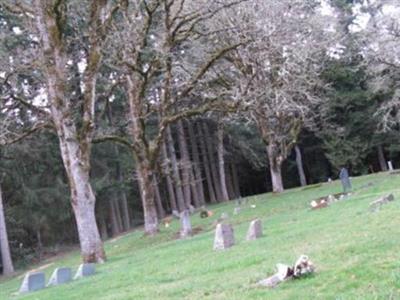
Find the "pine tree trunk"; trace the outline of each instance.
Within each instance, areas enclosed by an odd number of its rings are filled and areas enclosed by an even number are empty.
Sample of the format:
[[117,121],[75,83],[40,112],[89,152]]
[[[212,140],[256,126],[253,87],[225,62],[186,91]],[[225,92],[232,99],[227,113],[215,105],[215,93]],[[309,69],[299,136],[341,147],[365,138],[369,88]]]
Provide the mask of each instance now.
[[[122,223],[124,231],[128,231],[131,227],[131,222],[129,212],[129,208],[127,198],[127,196],[124,188],[121,188],[119,192],[120,197],[121,213]],[[116,175],[119,184],[123,186],[124,179],[123,181],[123,176],[121,171],[121,167],[119,161],[118,161],[116,165]],[[114,149],[116,157],[119,157],[119,151],[117,146],[115,146]]]
[[187,208],[192,202],[192,198],[190,180],[190,175],[191,165],[186,139],[186,137],[182,121],[180,119],[177,123],[178,142],[180,155],[182,182],[183,187],[182,189],[184,194],[186,206]]
[[307,184],[306,178],[303,166],[302,156],[301,151],[298,145],[295,146],[296,159],[296,163],[300,180],[301,187],[302,186],[306,186]]
[[180,174],[177,160],[171,131],[170,127],[168,127],[166,131],[167,147],[168,145],[169,152],[169,156],[171,161],[172,167],[173,176],[175,183],[175,193],[177,201],[177,205],[180,213],[186,209],[186,207],[185,198],[183,193]]
[[159,230],[158,225],[158,221],[157,210],[155,200],[155,193],[153,183],[153,173],[147,160],[143,156],[142,158],[136,157],[137,166],[136,170],[139,184],[139,188],[141,193],[142,203],[144,215],[145,233],[149,235],[155,235]]
[[14,269],[10,250],[8,236],[6,227],[5,216],[4,208],[3,204],[2,191],[0,186],[0,249],[2,261],[3,270],[3,274],[4,276],[8,276],[14,273]]
[[168,192],[169,196],[171,209],[174,211],[178,211],[175,194],[173,183],[171,176],[171,168],[166,145],[165,141],[164,141],[161,148],[165,175]]
[[157,210],[158,217],[159,219],[163,219],[165,216],[165,211],[163,206],[159,188],[158,180],[156,175],[154,175],[153,178],[153,183],[155,194],[155,198]]
[[223,201],[229,201],[229,196],[226,183],[225,165],[224,154],[224,131],[222,122],[218,122],[217,138],[218,142],[217,151],[218,155],[219,177],[219,181],[221,185],[222,198],[220,199]]
[[215,146],[212,139],[207,122],[203,122],[203,131],[207,142],[206,144],[207,148],[208,158],[210,165],[210,169],[214,187],[215,187],[216,194],[217,200],[218,202],[222,200],[223,200],[223,198],[221,188],[221,184],[219,180],[219,175],[217,169],[217,161],[214,154]]
[[120,230],[117,218],[116,207],[115,199],[113,198],[109,200],[109,211],[111,226],[111,235],[114,236],[118,235],[120,232]]
[[208,156],[205,143],[206,144],[207,143],[206,138],[202,130],[200,122],[197,122],[196,124],[197,130],[197,132],[199,136],[199,142],[201,154],[202,162],[204,169],[208,191],[208,194],[210,198],[210,202],[212,203],[216,203],[216,196],[211,176],[210,165],[208,158]]
[[101,237],[103,241],[107,239],[108,237],[108,235],[107,224],[104,216],[101,216],[99,221],[100,233]]
[[226,173],[226,178],[228,194],[229,194],[229,199],[236,199],[236,195],[235,194],[233,181],[231,171],[230,165],[228,163],[226,170],[225,175]]
[[241,196],[241,194],[239,182],[237,168],[235,163],[232,163],[231,167],[232,169],[232,174],[233,184],[235,192],[236,198],[240,198]]
[[190,171],[190,185],[193,202],[194,207],[196,207],[196,208],[201,206],[200,198],[198,194],[198,192],[195,175],[194,174],[194,170],[191,166]]
[[378,148],[378,157],[381,170],[382,171],[387,171],[388,169],[384,153],[384,149],[383,149],[382,145],[379,145]]
[[194,163],[193,166],[194,175],[194,179],[196,184],[197,192],[197,194],[199,198],[199,204],[201,205],[205,204],[205,198],[204,193],[203,180],[200,165],[201,165],[200,160],[198,145],[196,141],[196,136],[195,138],[194,130],[192,125],[189,121],[187,122],[190,141],[190,144],[192,152],[192,159]]
[[117,220],[118,224],[119,232],[120,233],[124,230],[122,218],[121,211],[120,203],[120,199],[117,197],[118,193],[115,193],[116,197],[115,198],[115,208]]
[[128,231],[131,227],[131,223],[130,219],[128,203],[126,193],[124,190],[121,190],[120,193],[121,201],[121,205],[122,217],[123,227],[124,231]]
[[37,248],[38,258],[40,262],[42,260],[43,246],[41,234],[40,228],[39,227],[36,231],[37,244]]
[[282,160],[280,156],[277,153],[276,149],[274,145],[268,145],[267,148],[270,167],[270,171],[272,183],[273,192],[275,193],[279,193],[284,191],[282,176],[281,171]]

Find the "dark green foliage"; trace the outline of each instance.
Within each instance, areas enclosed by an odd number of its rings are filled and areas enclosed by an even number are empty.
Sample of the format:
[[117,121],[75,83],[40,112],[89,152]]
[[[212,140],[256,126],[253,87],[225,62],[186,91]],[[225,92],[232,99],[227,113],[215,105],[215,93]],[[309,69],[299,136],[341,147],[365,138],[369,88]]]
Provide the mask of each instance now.
[[327,157],[337,171],[341,166],[346,166],[351,168],[354,174],[364,174],[368,172],[368,166],[365,162],[367,155],[373,151],[376,146],[382,143],[380,135],[377,130],[378,128],[378,121],[374,114],[380,105],[381,99],[368,90],[366,83],[367,77],[358,60],[350,60],[350,62],[342,61],[332,62],[323,75],[324,79],[331,84],[332,88],[328,94],[329,99],[328,106],[322,117],[321,124],[322,131],[318,134],[324,142]]

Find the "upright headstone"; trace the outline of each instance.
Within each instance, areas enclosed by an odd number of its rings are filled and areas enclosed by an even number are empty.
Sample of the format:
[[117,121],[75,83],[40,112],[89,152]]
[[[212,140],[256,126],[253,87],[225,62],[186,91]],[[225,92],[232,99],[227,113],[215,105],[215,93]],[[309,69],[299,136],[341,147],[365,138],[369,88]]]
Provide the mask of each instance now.
[[179,212],[176,210],[172,210],[172,214],[174,218],[179,219],[180,217]]
[[229,217],[227,213],[223,212],[221,215],[220,219],[223,221],[227,220]]
[[241,209],[240,207],[235,207],[234,210],[233,214],[236,215],[238,215],[240,213]]
[[72,273],[70,268],[56,268],[53,273],[47,285],[47,286],[51,286],[63,284],[68,282],[71,281],[72,277]]
[[74,280],[84,277],[94,275],[95,273],[95,264],[93,263],[85,263],[80,265],[74,277]]
[[234,238],[234,234],[233,227],[229,224],[225,224],[221,223],[217,225],[215,233],[214,246],[214,250],[224,250],[229,248],[233,246],[235,242]]
[[180,226],[181,224],[180,236],[181,238],[185,238],[192,235],[192,228],[190,220],[190,214],[188,210],[186,210],[180,213]]
[[255,240],[261,237],[262,235],[262,224],[260,219],[256,219],[251,222],[246,236],[246,240],[248,241]]
[[388,161],[388,163],[389,171],[393,171],[394,169],[392,162],[393,161]]
[[25,293],[39,290],[45,288],[45,274],[42,272],[37,272],[33,273],[27,273],[25,276],[19,291],[21,293]]
[[189,205],[189,210],[190,214],[194,214],[196,211],[195,207],[193,205]]
[[346,168],[342,168],[339,175],[343,188],[343,190],[345,193],[351,190],[352,188],[349,176],[348,170]]

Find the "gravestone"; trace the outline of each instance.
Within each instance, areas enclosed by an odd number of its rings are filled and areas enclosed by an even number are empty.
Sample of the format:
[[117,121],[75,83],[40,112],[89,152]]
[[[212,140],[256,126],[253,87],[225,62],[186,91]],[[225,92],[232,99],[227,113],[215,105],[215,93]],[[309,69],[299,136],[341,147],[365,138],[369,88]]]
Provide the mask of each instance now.
[[229,224],[221,224],[221,223],[217,225],[215,233],[214,244],[214,250],[224,250],[229,248],[233,246],[235,242],[234,238],[234,234],[233,227]]
[[392,162],[393,161],[389,161],[387,162],[388,164],[389,171],[393,171],[394,169]]
[[193,205],[189,205],[189,210],[190,214],[194,214],[196,211],[195,207]]
[[63,284],[68,282],[71,281],[72,277],[71,269],[69,268],[56,268],[53,273],[47,285],[48,286],[53,286]]
[[395,200],[395,199],[393,194],[389,194],[389,195],[381,197],[374,201],[370,203],[370,210],[374,212],[375,212],[379,211],[382,205],[386,204]]
[[262,235],[262,225],[261,220],[257,219],[251,222],[246,236],[246,240],[248,241],[255,240],[261,237]]
[[190,214],[188,210],[186,210],[181,213],[180,214],[180,222],[181,226],[180,235],[181,238],[185,238],[192,235],[192,228],[190,220]]
[[35,273],[30,273],[26,274],[23,281],[19,291],[20,293],[24,293],[36,291],[45,288],[45,274],[42,272],[37,272]]
[[343,188],[344,193],[352,189],[352,188],[349,176],[348,170],[346,168],[342,168],[339,175]]
[[334,196],[330,194],[329,196],[328,194],[327,201],[329,203],[331,203],[336,201],[338,199],[334,198],[336,197]]
[[220,220],[224,221],[228,219],[229,217],[227,213],[223,212],[221,215]]
[[236,215],[240,213],[241,209],[240,207],[235,207],[234,210],[233,214]]
[[179,219],[180,217],[179,212],[176,210],[172,210],[172,214],[174,218]]
[[74,277],[74,280],[84,277],[90,276],[95,274],[95,264],[93,263],[85,263],[80,265]]

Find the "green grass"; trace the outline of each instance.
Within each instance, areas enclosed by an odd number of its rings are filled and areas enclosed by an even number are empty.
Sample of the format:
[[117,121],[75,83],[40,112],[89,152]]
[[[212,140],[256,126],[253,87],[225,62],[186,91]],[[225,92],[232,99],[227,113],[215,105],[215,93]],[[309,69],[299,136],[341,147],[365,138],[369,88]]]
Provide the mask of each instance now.
[[[314,198],[341,191],[340,183],[336,182],[312,188],[289,190],[280,195],[268,194],[250,197],[248,203],[239,215],[233,216],[234,202],[210,207],[216,213],[212,218],[200,219],[198,215],[192,217],[193,226],[201,226],[205,231],[187,240],[177,240],[173,237],[178,230],[178,223],[174,222],[170,228],[164,228],[156,238],[144,237],[141,231],[131,232],[117,240],[106,242],[106,249],[109,260],[105,264],[97,266],[97,275],[22,296],[15,295],[23,278],[17,278],[0,281],[0,299],[38,299],[42,300],[77,299],[230,299],[400,299],[400,176],[382,174],[353,178],[355,193],[347,200],[335,203],[327,208],[316,211],[309,211],[309,202]],[[293,263],[300,254],[307,254],[317,267],[316,274],[307,278],[285,282],[273,290],[255,287],[256,282],[275,272],[275,263]],[[225,252],[214,252],[212,223],[223,212],[228,212],[234,225],[236,245]],[[264,238],[251,242],[245,242],[245,236],[249,221],[257,217],[263,220]],[[79,252],[74,252],[64,256],[45,269],[47,279],[56,266],[70,266],[75,271],[79,263]],[[397,200],[386,205],[377,213],[371,213],[368,208],[370,201],[390,192],[394,193]],[[374,182],[374,186],[359,189],[368,182]],[[250,208],[250,204],[257,204],[255,209]]]

